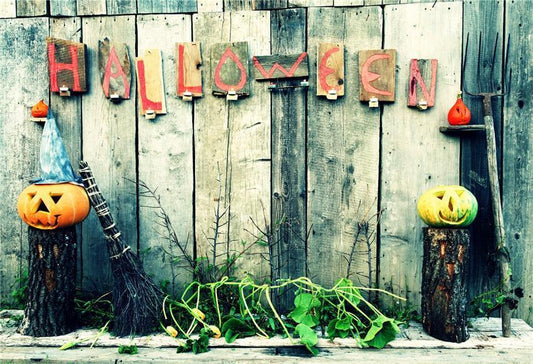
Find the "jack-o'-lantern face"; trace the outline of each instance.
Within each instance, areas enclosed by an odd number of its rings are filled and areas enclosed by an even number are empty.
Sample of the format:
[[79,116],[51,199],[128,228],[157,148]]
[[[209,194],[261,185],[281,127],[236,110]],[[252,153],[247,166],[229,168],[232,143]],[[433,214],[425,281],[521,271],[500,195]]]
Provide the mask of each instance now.
[[89,212],[90,207],[88,198],[84,188],[70,183],[62,183],[58,184],[33,184],[24,189],[20,195],[18,201],[18,211],[19,215],[24,222],[33,227],[44,230],[61,228],[73,225],[85,219]]
[[462,186],[453,185],[451,186],[441,186],[427,190],[418,200],[417,208],[419,215],[426,224],[435,227],[465,227],[471,224],[474,220],[477,214],[478,206],[476,198],[472,193]]

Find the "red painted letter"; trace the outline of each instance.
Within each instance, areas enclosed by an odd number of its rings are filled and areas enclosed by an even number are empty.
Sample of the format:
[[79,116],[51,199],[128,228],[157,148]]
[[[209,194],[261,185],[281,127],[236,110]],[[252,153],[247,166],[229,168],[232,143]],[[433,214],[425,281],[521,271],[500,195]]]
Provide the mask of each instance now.
[[374,54],[366,60],[361,68],[361,82],[365,90],[374,94],[386,96],[390,96],[393,94],[388,91],[380,90],[372,86],[370,83],[381,77],[380,75],[370,71],[369,69],[371,64],[378,60],[385,59],[389,59],[392,57],[387,54]]
[[58,71],[64,70],[68,70],[72,72],[73,76],[73,80],[72,91],[83,91],[80,86],[77,52],[77,47],[73,45],[69,45],[68,48],[70,55],[71,59],[71,63],[56,63],[55,47],[55,43],[48,43],[48,56],[49,62],[50,82],[51,92],[59,92],[59,86],[65,86],[63,85],[58,85],[57,79],[57,75]]
[[183,44],[179,44],[178,47],[179,58],[178,67],[179,71],[178,78],[178,95],[182,95],[185,91],[189,91],[193,93],[202,93],[202,86],[200,85],[191,86],[185,85],[185,78],[184,55],[184,50],[185,48]]
[[292,77],[295,72],[298,68],[300,64],[305,58],[308,54],[304,51],[293,64],[288,71],[282,66],[279,63],[275,63],[268,72],[264,68],[259,61],[255,56],[253,58],[254,66],[258,69],[262,76],[268,79],[271,78],[275,71],[278,70],[288,77]]
[[[222,90],[227,91],[233,90],[237,91],[243,88],[247,81],[247,72],[242,63],[231,49],[232,48],[228,47],[220,59],[217,65],[215,70],[214,77],[215,85]],[[226,62],[228,58],[231,58],[239,69],[240,71],[240,81],[235,85],[229,85],[225,83],[221,79],[220,74],[222,66]]]
[[421,75],[417,59],[411,59],[410,71],[409,84],[409,95],[408,106],[417,106],[417,101],[416,84],[418,84],[422,91],[424,98],[427,102],[427,106],[430,107],[434,106],[435,96],[436,83],[437,71],[437,60],[432,58],[431,63],[431,88],[429,92],[425,83]]
[[320,85],[323,90],[328,91],[332,89],[339,91],[342,87],[340,85],[330,86],[326,81],[327,76],[335,72],[335,70],[327,66],[327,62],[329,57],[334,53],[339,52],[341,48],[335,47],[328,50],[323,56],[320,62],[318,79],[319,78]]
[[[117,78],[120,76],[122,77],[124,84],[124,95],[120,95],[125,99],[129,99],[130,87],[127,76],[123,70],[117,55],[114,47],[112,47],[110,51],[108,59],[106,65],[104,77],[102,84],[105,96],[109,98],[109,88],[110,78]],[[114,65],[116,72],[111,71]]]
[[154,102],[148,99],[146,92],[146,80],[144,64],[144,60],[137,60],[137,68],[139,83],[138,85],[141,98],[142,106],[143,110],[154,110],[152,111],[162,110],[162,102]]

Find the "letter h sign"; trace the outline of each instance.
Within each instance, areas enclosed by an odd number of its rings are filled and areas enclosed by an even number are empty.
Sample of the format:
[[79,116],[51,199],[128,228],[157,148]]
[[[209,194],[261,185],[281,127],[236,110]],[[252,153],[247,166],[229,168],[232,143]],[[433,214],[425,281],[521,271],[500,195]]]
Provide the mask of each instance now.
[[86,81],[85,50],[85,44],[52,38],[46,38],[49,68],[50,82],[50,88],[52,92],[59,92],[63,96],[70,96],[70,91],[77,92],[87,92]]

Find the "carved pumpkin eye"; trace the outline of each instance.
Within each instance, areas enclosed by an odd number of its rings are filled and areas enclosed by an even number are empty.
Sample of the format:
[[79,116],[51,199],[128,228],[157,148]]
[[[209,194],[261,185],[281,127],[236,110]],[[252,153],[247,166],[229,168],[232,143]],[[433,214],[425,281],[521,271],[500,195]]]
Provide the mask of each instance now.
[[70,226],[82,221],[88,215],[90,206],[86,193],[83,187],[68,183],[63,183],[59,184],[53,184],[31,185],[24,190],[19,197],[18,204],[18,213],[22,220],[29,225],[39,229],[55,229]]
[[462,186],[453,185],[451,186],[441,186],[427,190],[420,198],[417,205],[418,212],[423,221],[430,226],[439,227],[465,227],[471,224],[474,220],[477,214],[478,206],[477,201],[473,194]]

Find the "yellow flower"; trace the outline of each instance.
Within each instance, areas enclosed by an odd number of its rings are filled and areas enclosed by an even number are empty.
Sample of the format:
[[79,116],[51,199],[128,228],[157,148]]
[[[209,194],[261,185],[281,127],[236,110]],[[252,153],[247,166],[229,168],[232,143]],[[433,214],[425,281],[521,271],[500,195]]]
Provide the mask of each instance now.
[[178,333],[176,329],[171,326],[167,326],[166,329],[167,333],[173,337],[176,337]]
[[211,331],[213,334],[213,338],[217,339],[221,337],[221,333],[218,327],[214,325],[209,325],[208,327]]
[[191,311],[192,314],[195,318],[203,321],[205,318],[205,314],[200,310],[196,308],[193,308]]

